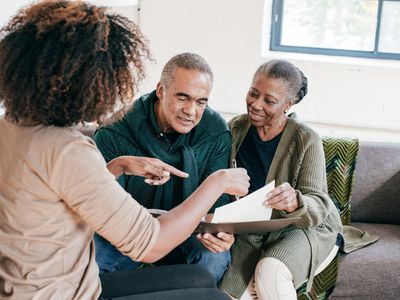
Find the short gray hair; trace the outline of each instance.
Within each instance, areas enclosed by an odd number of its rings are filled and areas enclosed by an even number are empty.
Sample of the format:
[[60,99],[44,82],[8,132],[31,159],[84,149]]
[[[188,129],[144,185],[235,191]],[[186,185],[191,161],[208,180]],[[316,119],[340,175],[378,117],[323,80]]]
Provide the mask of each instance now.
[[201,73],[205,73],[209,75],[211,83],[213,82],[213,74],[210,66],[203,57],[199,55],[194,53],[187,52],[185,53],[177,54],[168,61],[165,65],[162,71],[160,80],[161,84],[164,88],[168,88],[171,82],[174,73],[177,68],[182,68],[188,70],[197,70],[201,72]]
[[285,60],[275,59],[276,60],[271,60],[261,65],[254,74],[253,81],[260,75],[277,79],[284,80],[286,84],[287,89],[291,99],[294,99],[294,105],[300,102],[308,92],[308,82],[307,78],[301,70],[296,66],[290,62]]

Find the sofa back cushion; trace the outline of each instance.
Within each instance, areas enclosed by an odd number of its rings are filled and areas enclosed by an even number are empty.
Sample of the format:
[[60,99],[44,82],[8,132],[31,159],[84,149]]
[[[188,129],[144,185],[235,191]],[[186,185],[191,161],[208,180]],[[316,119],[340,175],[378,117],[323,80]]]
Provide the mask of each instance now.
[[373,142],[362,141],[357,159],[355,174],[355,179],[351,201],[352,207],[351,220],[355,222],[396,224],[400,224],[400,143],[395,143]]
[[347,226],[350,222],[350,212],[351,208],[350,199],[352,191],[352,187],[357,154],[359,147],[358,139],[323,137],[322,140],[325,154],[328,189],[328,193],[338,209],[341,217],[342,223]]

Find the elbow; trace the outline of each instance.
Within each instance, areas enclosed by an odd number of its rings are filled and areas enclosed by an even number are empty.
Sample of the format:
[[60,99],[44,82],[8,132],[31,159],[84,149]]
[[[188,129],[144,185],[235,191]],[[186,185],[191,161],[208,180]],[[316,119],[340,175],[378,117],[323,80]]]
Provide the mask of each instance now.
[[152,263],[156,262],[165,256],[167,254],[163,254],[158,251],[154,249],[152,249],[142,260],[142,262],[147,263]]
[[161,243],[162,239],[160,239],[160,235],[159,233],[157,240],[153,246],[147,253],[142,260],[142,262],[147,263],[152,263],[156,262],[162,258],[170,252],[173,248],[171,247],[165,247],[164,243]]

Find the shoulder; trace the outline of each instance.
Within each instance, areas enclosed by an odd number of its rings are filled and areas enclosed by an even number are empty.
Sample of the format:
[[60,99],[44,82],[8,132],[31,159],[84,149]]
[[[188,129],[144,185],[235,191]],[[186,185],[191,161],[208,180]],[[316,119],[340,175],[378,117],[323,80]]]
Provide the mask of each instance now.
[[155,91],[146,94],[135,100],[131,106],[124,112],[118,112],[117,115],[122,117],[118,119],[104,122],[107,124],[101,127],[96,131],[95,136],[95,141],[98,142],[101,137],[113,138],[119,136],[126,138],[128,140],[132,140],[132,135],[136,135],[140,133],[140,128],[141,124],[146,121],[149,116],[150,107],[154,101],[157,97]]
[[212,137],[218,136],[224,133],[229,133],[229,130],[226,122],[224,118],[217,112],[211,108],[207,106],[204,112],[201,120],[199,124],[196,126],[195,131],[199,134],[206,134]]
[[294,113],[290,115],[288,123],[288,128],[295,136],[296,140],[298,140],[304,143],[320,143],[322,142],[320,137],[319,134],[306,123],[298,118],[297,117]]
[[54,145],[61,151],[67,147],[74,147],[72,146],[81,147],[88,147],[93,149],[97,151],[97,148],[92,138],[83,134],[78,128],[72,127],[63,127],[47,126],[43,128],[44,134],[40,134],[41,138],[39,139],[44,139],[54,141]]
[[249,119],[247,114],[242,114],[232,118],[228,123],[229,128],[232,132],[241,128],[245,127],[245,125],[249,123]]
[[230,120],[228,124],[231,133],[233,146],[234,149],[238,149],[240,145],[245,137],[251,125],[249,118],[247,114],[243,114],[235,117]]
[[39,159],[41,165],[36,167],[39,170],[46,170],[43,174],[51,174],[55,167],[60,165],[71,168],[74,160],[81,160],[87,162],[93,158],[101,159],[101,155],[93,140],[89,137],[82,134],[78,129],[71,127],[44,126],[40,125],[29,128],[25,128],[26,132],[23,134],[31,133],[30,140],[25,143],[28,147],[27,148],[26,157],[34,160]]
[[19,137],[18,142],[21,146],[26,148],[26,152],[31,152],[42,154],[49,152],[54,154],[54,151],[60,151],[71,144],[84,144],[96,148],[94,141],[88,136],[81,133],[78,126],[70,127],[38,125],[20,125],[5,121],[4,122],[0,121],[0,125],[7,125],[6,130],[11,134]]

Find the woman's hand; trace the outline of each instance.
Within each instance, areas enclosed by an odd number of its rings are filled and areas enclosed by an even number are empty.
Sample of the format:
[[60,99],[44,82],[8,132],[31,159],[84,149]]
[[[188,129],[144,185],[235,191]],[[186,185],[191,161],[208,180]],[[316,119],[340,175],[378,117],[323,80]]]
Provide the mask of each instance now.
[[244,196],[248,193],[248,189],[250,185],[249,181],[250,179],[248,175],[247,176],[247,171],[243,168],[233,168],[229,169],[223,169],[216,171],[212,174],[211,174],[207,180],[220,180],[220,186],[223,190],[223,192],[232,195]]
[[[220,181],[221,182],[217,184],[222,187],[224,192],[233,195],[238,195],[243,196],[248,193],[249,183],[250,178],[247,174],[247,171],[243,168],[235,168],[233,169],[225,169],[219,170],[213,173],[208,179]],[[226,251],[230,249],[235,240],[234,235],[228,233],[220,232],[215,235],[207,233],[197,235],[198,240],[203,244],[205,248],[214,253],[218,253]],[[212,218],[212,214],[208,214],[206,220],[206,221],[210,222]]]
[[127,156],[120,156],[110,161],[107,165],[107,167],[112,174],[116,177],[123,175],[121,174],[140,176],[145,177],[145,182],[151,185],[162,185],[170,179],[171,174],[175,175],[179,177],[186,178],[190,175],[177,169],[170,165],[165,163],[158,159],[154,158],[145,157]]
[[[245,169],[241,168],[235,169],[224,169],[216,171],[209,175],[191,195],[183,202],[169,211],[169,212],[158,217],[160,224],[160,231],[155,245],[143,261],[148,262],[153,262],[159,259],[178,245],[192,233],[198,225],[201,219],[218,199],[224,193],[243,195],[247,194],[249,186],[249,177]],[[219,252],[229,248],[234,241],[233,236],[219,232],[217,236],[202,236],[202,242],[206,243],[209,250]]]
[[226,251],[230,249],[235,240],[234,236],[235,235],[222,232],[220,232],[215,235],[207,233],[197,235],[197,239],[202,243],[205,248],[214,253],[220,253]]
[[284,182],[266,195],[266,201],[263,203],[267,206],[279,210],[284,210],[289,213],[294,211],[298,208],[299,204],[296,195],[295,190],[291,187],[289,183]]

